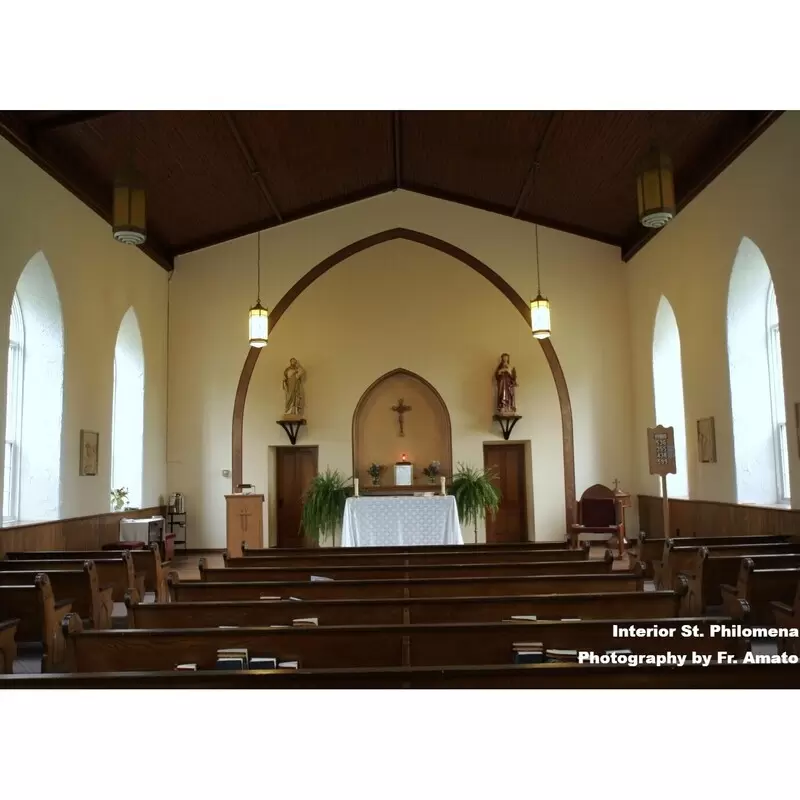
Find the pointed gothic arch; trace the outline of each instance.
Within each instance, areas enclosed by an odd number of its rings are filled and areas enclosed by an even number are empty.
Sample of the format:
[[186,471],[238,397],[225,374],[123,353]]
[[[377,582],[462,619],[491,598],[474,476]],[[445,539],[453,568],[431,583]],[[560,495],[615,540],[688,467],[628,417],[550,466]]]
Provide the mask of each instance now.
[[[275,305],[270,317],[270,330],[271,334],[293,302],[320,277],[341,262],[363,251],[380,244],[397,239],[403,239],[421,244],[450,256],[482,276],[505,296],[530,327],[530,305],[499,275],[483,262],[463,249],[429,234],[405,228],[393,228],[353,242],[325,258],[296,282]],[[538,339],[554,379],[561,414],[565,494],[565,518],[567,531],[573,522],[576,496],[573,421],[570,397],[563,371],[551,339]],[[234,487],[242,482],[244,410],[250,381],[262,348],[250,348],[243,365],[235,397],[232,419],[232,483]]]

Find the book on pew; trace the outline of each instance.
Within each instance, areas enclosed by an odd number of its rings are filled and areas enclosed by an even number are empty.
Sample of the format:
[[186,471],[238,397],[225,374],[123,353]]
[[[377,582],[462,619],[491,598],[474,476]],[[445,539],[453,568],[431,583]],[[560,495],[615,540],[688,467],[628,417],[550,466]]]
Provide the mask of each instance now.
[[[246,648],[236,647],[231,648],[222,648],[217,650],[217,662],[219,666],[220,660],[236,659],[240,661],[242,665],[239,669],[248,669],[248,651]],[[233,669],[236,667],[226,666],[225,669]]]
[[633,655],[632,650],[628,649],[607,649],[605,652],[606,655]]
[[319,625],[319,619],[316,617],[310,617],[308,618],[298,618],[293,620],[293,626],[298,627],[315,627]]
[[321,576],[311,575],[309,580],[312,582],[333,582],[334,580],[333,578]]
[[537,615],[513,615],[509,618],[502,619],[502,622],[522,622],[537,621]]
[[228,670],[241,671],[246,669],[246,667],[244,659],[240,657],[227,657],[223,658],[217,658],[215,666],[215,670]]
[[297,597],[291,596],[287,599],[289,599],[289,601],[297,601],[302,602],[303,600],[304,599]]
[[267,626],[267,627],[275,629],[284,629],[292,627],[293,626],[282,624],[274,624]]
[[261,670],[272,669],[276,669],[278,666],[278,659],[274,657],[260,657],[254,657],[249,660],[249,668],[252,670],[263,669]]
[[539,642],[524,642],[522,643],[512,643],[512,649],[514,656],[514,663],[520,664],[529,663],[542,663],[544,660],[543,643]]
[[574,649],[563,649],[557,648],[555,649],[549,649],[545,651],[545,655],[548,661],[563,662],[577,662],[578,658],[578,651]]
[[225,625],[221,625],[217,627],[220,629],[235,629],[239,627],[240,626]]
[[299,669],[299,661],[284,661],[278,663],[278,669]]
[[561,618],[561,621],[569,622],[578,621],[582,621],[582,619],[580,618]]
[[282,599],[278,596],[261,596],[260,595],[259,600],[264,601],[279,601]]
[[175,671],[197,671],[197,663],[187,663],[185,664],[179,664],[174,667]]

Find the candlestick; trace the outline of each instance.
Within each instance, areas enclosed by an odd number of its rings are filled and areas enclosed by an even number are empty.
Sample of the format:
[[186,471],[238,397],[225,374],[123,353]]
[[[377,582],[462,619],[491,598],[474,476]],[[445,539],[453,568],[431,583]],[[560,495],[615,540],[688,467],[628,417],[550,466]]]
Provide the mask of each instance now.
[[354,478],[354,495],[355,497],[359,497],[359,480],[358,478]]
[[446,495],[446,480],[444,476],[441,476],[440,479],[441,494],[442,496]]

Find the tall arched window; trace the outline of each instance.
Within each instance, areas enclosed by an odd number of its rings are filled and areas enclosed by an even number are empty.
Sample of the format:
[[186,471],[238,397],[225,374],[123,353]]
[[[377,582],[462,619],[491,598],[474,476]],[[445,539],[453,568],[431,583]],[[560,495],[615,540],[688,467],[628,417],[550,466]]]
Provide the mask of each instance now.
[[111,473],[112,489],[127,488],[129,505],[134,508],[142,506],[142,495],[144,414],[144,387],[145,373],[142,341],[136,314],[130,307],[121,321],[115,348],[112,435],[112,468]]
[[16,291],[13,297],[10,318],[6,396],[6,423],[3,492],[3,522],[15,522],[19,517],[20,449],[24,366],[24,324],[20,302]]
[[757,245],[745,236],[738,247],[730,278],[727,315],[727,340],[732,410],[737,501],[742,503],[781,504],[789,501],[788,453],[786,439],[786,423],[778,311],[769,267]]
[[663,295],[659,302],[655,320],[653,340],[653,374],[656,420],[656,424],[674,427],[676,465],[677,473],[668,475],[667,480],[667,491],[670,496],[687,498],[689,494],[688,488],[686,432],[680,337],[676,317],[670,304]]
[[54,278],[45,256],[39,251],[26,265],[18,281],[11,310],[6,400],[6,442],[4,460],[3,519],[25,521],[34,521],[58,518],[60,514],[60,477],[63,405],[64,344],[61,306]]

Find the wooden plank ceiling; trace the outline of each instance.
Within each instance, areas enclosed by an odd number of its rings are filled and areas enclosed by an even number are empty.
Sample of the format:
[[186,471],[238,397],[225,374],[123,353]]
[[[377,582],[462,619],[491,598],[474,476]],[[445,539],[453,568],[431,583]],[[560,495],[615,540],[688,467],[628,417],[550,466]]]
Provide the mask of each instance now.
[[0,112],[0,132],[105,219],[110,220],[112,183],[131,148],[148,193],[148,240],[143,249],[167,270],[177,255],[399,188],[441,198],[566,231],[618,246],[626,260],[653,235],[637,224],[635,173],[638,158],[655,141],[673,158],[679,210],[775,120],[780,112],[729,111],[631,112],[538,111],[534,112],[336,111],[331,112],[233,111],[161,111],[145,112],[42,111],[36,112]]

